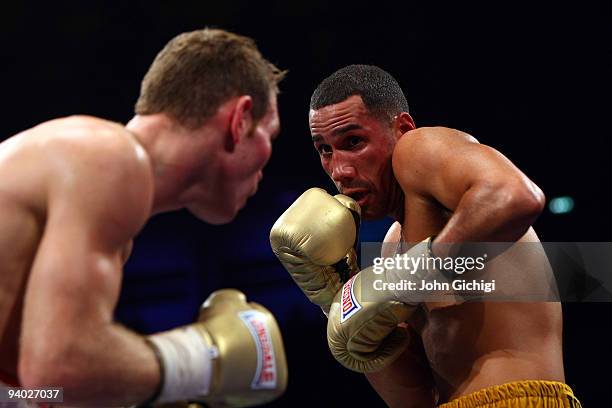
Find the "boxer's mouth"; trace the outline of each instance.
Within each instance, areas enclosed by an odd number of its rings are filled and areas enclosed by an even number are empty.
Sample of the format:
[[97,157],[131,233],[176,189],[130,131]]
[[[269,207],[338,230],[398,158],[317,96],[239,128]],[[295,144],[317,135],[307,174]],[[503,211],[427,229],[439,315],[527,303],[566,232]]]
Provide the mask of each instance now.
[[356,190],[350,191],[351,190],[348,191],[343,193],[343,194],[348,196],[354,200],[359,203],[362,202],[365,197],[369,194],[369,190]]

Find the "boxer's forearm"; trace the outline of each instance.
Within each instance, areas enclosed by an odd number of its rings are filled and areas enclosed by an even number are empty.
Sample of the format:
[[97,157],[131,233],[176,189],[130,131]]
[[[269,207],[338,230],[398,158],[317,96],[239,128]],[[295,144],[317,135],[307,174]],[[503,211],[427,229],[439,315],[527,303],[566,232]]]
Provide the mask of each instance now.
[[451,218],[443,229],[437,236],[434,242],[433,252],[438,256],[453,255],[447,254],[448,246],[440,244],[467,242],[514,242],[524,235],[543,209],[544,203],[543,193],[536,187],[532,188],[526,183],[482,183],[473,186],[463,195]]
[[109,324],[102,327],[90,328],[86,331],[82,329],[78,336],[69,344],[47,348],[47,358],[28,358],[27,354],[20,362],[20,380],[23,386],[35,387],[50,386],[59,386],[64,388],[64,403],[82,406],[125,406],[138,404],[150,398],[157,388],[160,380],[160,369],[154,353],[143,337],[136,334],[117,324]]
[[407,408],[414,407],[422,408],[435,406],[435,387],[430,370],[424,361],[424,357],[415,352],[414,347],[411,346],[394,362],[387,367],[374,373],[367,373],[366,377],[374,389],[390,408],[401,407]]

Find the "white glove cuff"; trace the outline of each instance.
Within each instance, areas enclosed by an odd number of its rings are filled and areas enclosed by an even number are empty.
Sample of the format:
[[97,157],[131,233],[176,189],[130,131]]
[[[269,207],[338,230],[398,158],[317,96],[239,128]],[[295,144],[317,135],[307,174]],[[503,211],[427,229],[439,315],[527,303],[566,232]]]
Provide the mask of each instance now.
[[433,236],[415,245],[406,252],[395,256],[404,262],[398,261],[396,267],[385,268],[385,279],[388,282],[397,284],[390,286],[389,291],[397,301],[414,306],[426,300],[427,296],[425,293],[415,292],[412,290],[406,290],[406,286],[410,284],[420,287],[423,280],[428,280],[440,275],[439,271],[431,267],[429,258],[435,258],[431,250]]
[[205,336],[206,334],[190,326],[189,326],[149,336],[148,340],[157,350],[163,372],[161,391],[156,403],[189,399],[207,395],[209,392],[212,375],[212,360],[218,354],[217,350]]

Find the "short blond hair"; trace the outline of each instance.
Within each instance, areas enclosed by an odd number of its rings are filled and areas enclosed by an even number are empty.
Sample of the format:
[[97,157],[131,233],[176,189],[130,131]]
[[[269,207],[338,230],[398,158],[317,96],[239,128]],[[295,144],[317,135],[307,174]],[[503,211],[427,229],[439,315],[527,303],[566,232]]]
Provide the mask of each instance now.
[[260,119],[268,109],[271,92],[278,92],[278,84],[285,74],[261,55],[254,41],[250,38],[219,29],[207,28],[182,34],[175,37],[159,52],[142,81],[140,95],[135,107],[136,113],[142,115],[160,113],[168,114],[185,126],[195,128],[200,126],[215,113],[222,103],[233,97],[241,95],[250,95],[253,100],[252,112],[254,120]]

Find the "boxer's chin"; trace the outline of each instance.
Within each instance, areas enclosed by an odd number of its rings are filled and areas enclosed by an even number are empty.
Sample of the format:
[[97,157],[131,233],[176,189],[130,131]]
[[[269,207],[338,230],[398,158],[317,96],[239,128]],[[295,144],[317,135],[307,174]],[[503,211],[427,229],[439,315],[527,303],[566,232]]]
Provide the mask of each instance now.
[[367,205],[367,204],[362,207],[362,212],[361,216],[364,221],[371,221],[378,220],[385,217],[387,214],[379,207],[372,205]]
[[199,218],[202,220],[212,225],[222,225],[227,224],[233,221],[236,217],[237,213],[230,216],[216,216],[204,218]]
[[381,218],[377,213],[373,213],[366,210],[364,212],[362,209],[362,220],[365,221],[373,221],[377,220]]
[[205,209],[194,207],[188,208],[191,213],[199,219],[207,223],[214,225],[221,225],[229,223],[233,221],[236,217],[239,211],[242,207],[233,208],[229,206],[222,207],[213,209]]

